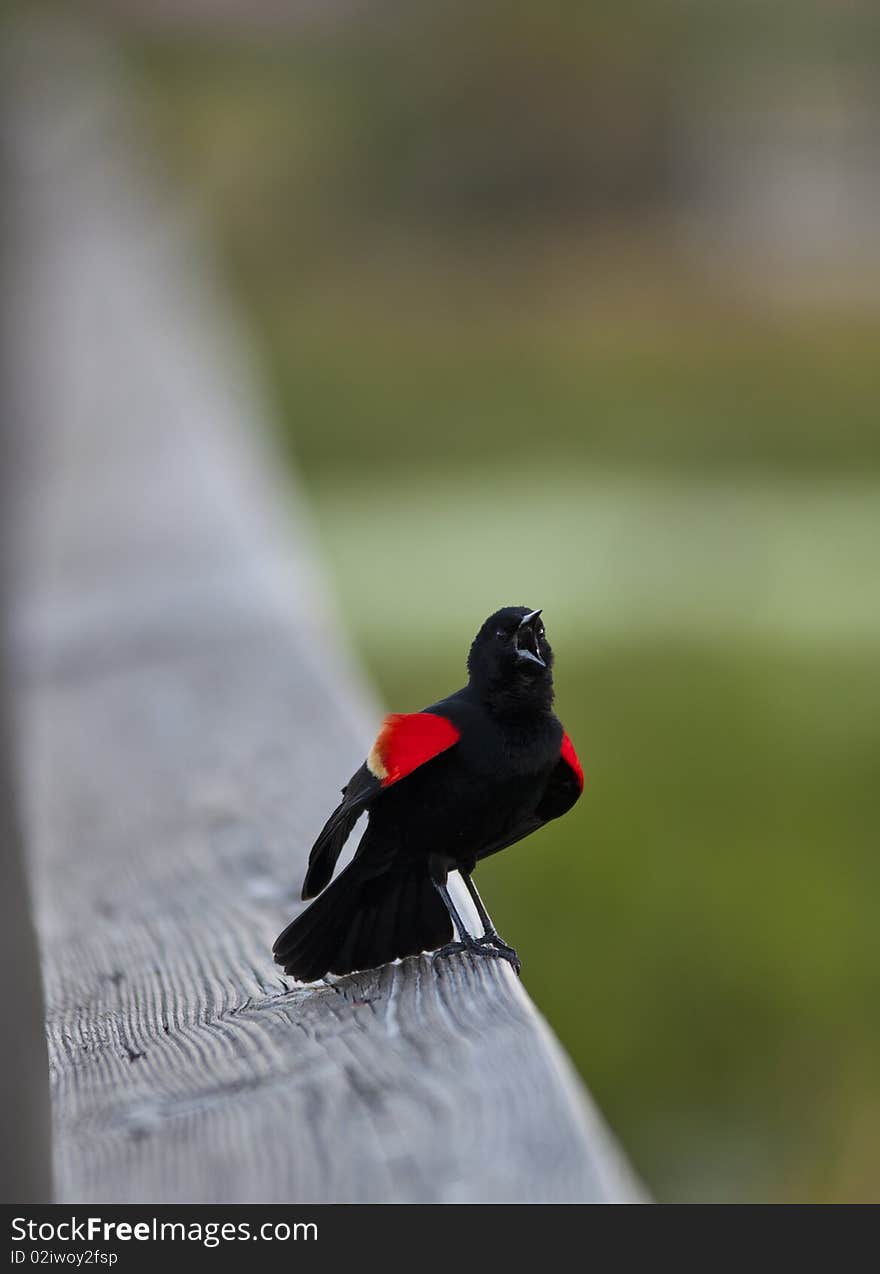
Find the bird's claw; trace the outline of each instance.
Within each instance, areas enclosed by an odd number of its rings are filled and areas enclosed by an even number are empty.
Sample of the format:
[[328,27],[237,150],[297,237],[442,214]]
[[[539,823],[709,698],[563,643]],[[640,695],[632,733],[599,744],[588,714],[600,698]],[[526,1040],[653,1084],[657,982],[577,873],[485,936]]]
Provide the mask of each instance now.
[[518,974],[521,970],[521,962],[515,949],[504,941],[496,932],[485,934],[475,941],[484,949],[488,947],[494,952],[514,965]]
[[478,945],[485,946],[490,945],[501,950],[513,950],[509,945],[504,942],[496,932],[487,932],[475,940]]
[[434,958],[444,957],[454,954],[466,952],[483,957],[504,959],[513,966],[515,972],[519,975],[521,971],[521,962],[515,950],[496,936],[486,935],[479,939],[473,939],[469,942],[458,941],[448,943],[434,953]]

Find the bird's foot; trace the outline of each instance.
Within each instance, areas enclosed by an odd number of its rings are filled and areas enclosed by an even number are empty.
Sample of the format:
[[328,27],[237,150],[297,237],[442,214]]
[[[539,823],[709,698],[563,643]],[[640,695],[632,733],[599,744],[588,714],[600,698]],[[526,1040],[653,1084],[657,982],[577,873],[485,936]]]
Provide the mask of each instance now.
[[521,971],[521,963],[515,950],[501,940],[496,935],[494,939],[484,937],[480,939],[472,939],[468,942],[462,941],[451,942],[434,952],[434,959],[464,952],[485,957],[503,959],[512,965],[518,975]]
[[504,941],[495,931],[488,931],[475,941],[483,948],[490,948],[493,953],[497,952],[500,957],[506,959],[515,966],[517,972],[519,973],[521,968],[521,962],[515,949]]
[[494,931],[490,931],[485,933],[479,938],[475,940],[478,945],[485,946],[490,946],[502,952],[511,953],[515,953],[514,949],[508,944]]

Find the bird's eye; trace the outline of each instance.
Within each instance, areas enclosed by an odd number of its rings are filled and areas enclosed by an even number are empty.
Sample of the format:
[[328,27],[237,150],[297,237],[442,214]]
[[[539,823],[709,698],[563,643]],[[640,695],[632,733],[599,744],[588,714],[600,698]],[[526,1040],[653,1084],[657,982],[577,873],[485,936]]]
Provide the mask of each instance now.
[[508,635],[505,629],[498,628],[495,632],[495,637],[500,640],[505,640]]

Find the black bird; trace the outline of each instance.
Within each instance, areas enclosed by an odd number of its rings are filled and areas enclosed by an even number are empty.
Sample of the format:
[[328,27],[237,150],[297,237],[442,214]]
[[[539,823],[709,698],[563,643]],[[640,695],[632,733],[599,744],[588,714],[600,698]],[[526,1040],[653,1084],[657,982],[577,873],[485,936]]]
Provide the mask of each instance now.
[[[571,808],[583,790],[583,772],[571,742],[553,711],[552,654],[538,610],[507,606],[488,618],[473,641],[468,658],[468,685],[419,713],[387,715],[367,759],[343,790],[343,800],[331,815],[311,850],[301,897],[317,900],[285,928],[272,951],[284,971],[303,981],[375,967],[393,959],[441,948],[441,954],[462,950],[507,959],[519,970],[517,953],[497,935],[471,877],[478,861],[515,843]],[[448,871],[460,871],[485,931],[478,939],[469,934],[447,889]],[[351,863],[330,883],[340,851],[362,812],[369,811],[368,823]],[[459,941],[452,942],[454,924]]]

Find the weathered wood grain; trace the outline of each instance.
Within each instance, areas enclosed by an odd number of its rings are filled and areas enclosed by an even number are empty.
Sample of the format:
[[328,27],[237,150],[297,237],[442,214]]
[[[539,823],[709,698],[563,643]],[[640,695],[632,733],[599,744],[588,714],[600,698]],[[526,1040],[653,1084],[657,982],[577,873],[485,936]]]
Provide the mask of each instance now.
[[286,1201],[629,1200],[639,1189],[568,1063],[507,964],[420,958],[310,989],[286,982],[271,961],[270,943],[293,910],[310,840],[371,738],[378,712],[341,640],[299,493],[283,479],[264,443],[265,417],[222,298],[212,294],[191,239],[130,156],[140,145],[111,86],[114,73],[99,48],[35,32],[17,50],[13,128],[17,158],[13,217],[17,421],[13,632],[17,711],[17,772],[45,981],[57,1196],[68,1201]]

